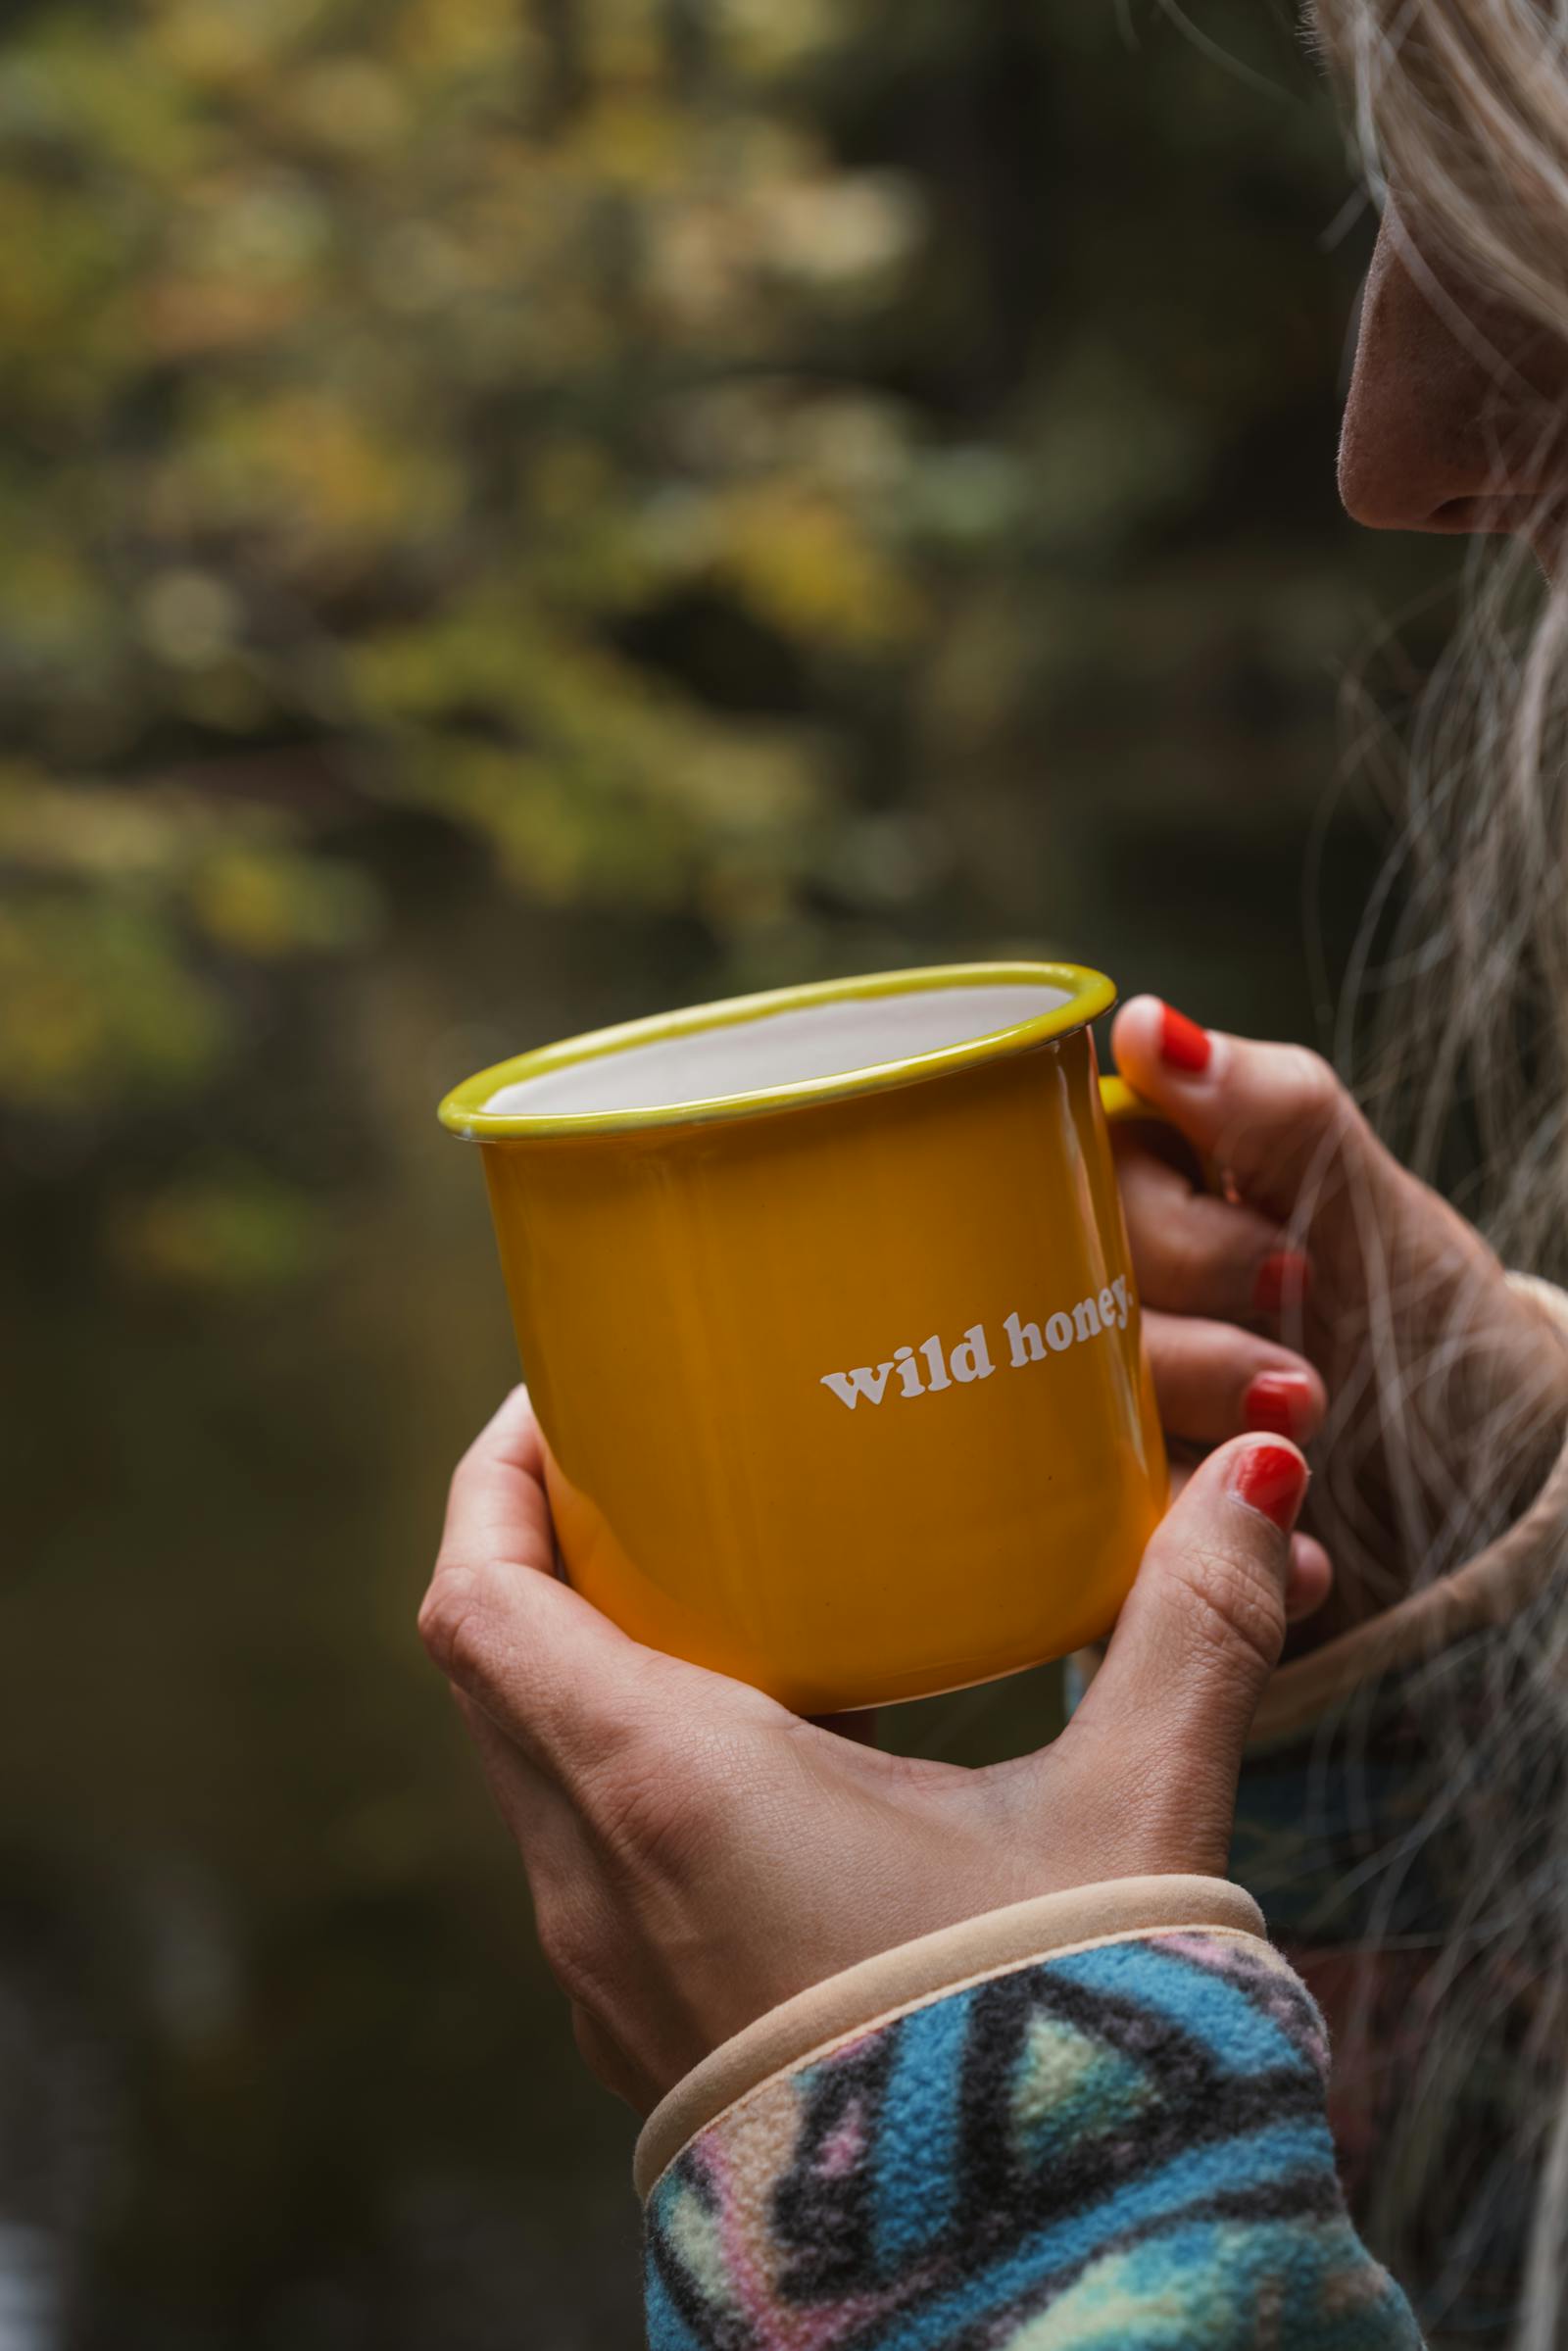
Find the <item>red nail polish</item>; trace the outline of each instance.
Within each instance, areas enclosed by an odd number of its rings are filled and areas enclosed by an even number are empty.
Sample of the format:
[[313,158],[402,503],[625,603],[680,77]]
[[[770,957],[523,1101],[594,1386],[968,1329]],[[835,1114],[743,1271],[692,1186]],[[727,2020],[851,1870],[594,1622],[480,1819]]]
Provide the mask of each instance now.
[[1186,1073],[1200,1073],[1208,1067],[1212,1053],[1212,1041],[1204,1029],[1169,1004],[1162,1005],[1161,1056],[1168,1065]]
[[1302,1251],[1277,1250],[1265,1257],[1258,1269],[1254,1285],[1253,1301],[1255,1310],[1261,1314],[1278,1315],[1288,1306],[1298,1307],[1306,1297],[1310,1282],[1310,1263]]
[[1243,1409],[1245,1426],[1250,1430],[1295,1438],[1310,1426],[1315,1399],[1312,1384],[1304,1374],[1280,1372],[1258,1374],[1247,1389]]
[[1285,1534],[1292,1531],[1303,1500],[1309,1474],[1299,1454],[1286,1445],[1259,1444],[1239,1454],[1230,1473],[1229,1490],[1234,1496],[1261,1514]]

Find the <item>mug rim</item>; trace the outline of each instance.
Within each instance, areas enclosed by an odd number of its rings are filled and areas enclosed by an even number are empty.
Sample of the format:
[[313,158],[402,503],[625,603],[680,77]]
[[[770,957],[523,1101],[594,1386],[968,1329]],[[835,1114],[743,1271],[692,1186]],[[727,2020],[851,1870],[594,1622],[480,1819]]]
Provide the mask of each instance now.
[[[436,1113],[447,1131],[465,1140],[503,1142],[621,1134],[724,1121],[891,1090],[990,1061],[1070,1035],[1105,1013],[1117,1000],[1113,981],[1091,967],[1057,961],[1005,960],[939,964],[792,985],[667,1011],[583,1033],[518,1053],[473,1074],[445,1095]],[[814,1005],[974,986],[1042,983],[1068,990],[1068,1001],[1033,1017],[947,1046],[819,1077],[676,1103],[596,1111],[521,1113],[490,1112],[482,1106],[503,1087],[630,1050]]]

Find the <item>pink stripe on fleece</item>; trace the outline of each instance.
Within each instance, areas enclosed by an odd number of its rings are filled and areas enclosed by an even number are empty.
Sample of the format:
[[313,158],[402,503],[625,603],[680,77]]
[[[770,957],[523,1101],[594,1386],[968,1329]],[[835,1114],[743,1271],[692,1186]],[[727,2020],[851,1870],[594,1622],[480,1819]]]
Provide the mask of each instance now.
[[701,2142],[701,2157],[715,2195],[727,2284],[749,2325],[759,2351],[832,2351],[832,2345],[892,2312],[913,2289],[915,2280],[907,2278],[884,2293],[844,2296],[811,2315],[797,2305],[783,2310],[753,2251],[747,2229],[747,2205],[738,2193],[721,2132],[710,2130]]

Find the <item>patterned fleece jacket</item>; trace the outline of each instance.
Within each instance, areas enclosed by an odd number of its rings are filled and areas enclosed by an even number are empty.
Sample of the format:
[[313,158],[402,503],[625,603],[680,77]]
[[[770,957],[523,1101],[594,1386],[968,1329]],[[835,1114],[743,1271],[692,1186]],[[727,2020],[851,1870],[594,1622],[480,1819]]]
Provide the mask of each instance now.
[[[1488,1982],[1473,2006],[1491,2037],[1429,2131],[1419,2099],[1437,1982],[1448,1987],[1475,1830],[1453,1848],[1407,1834],[1430,1808],[1440,1750],[1422,1736],[1433,1702],[1475,1722],[1480,1750],[1499,1701],[1497,1675],[1561,1559],[1568,1509],[1568,1450],[1522,1520],[1468,1567],[1276,1675],[1244,1781],[1233,1867],[1263,1894],[1291,1960],[1269,1940],[1252,1895],[1227,1881],[1173,1877],[1114,1881],[976,1918],[851,1969],[760,2019],[697,2067],[652,2114],[633,2166],[646,2205],[647,2327],[652,2351],[1419,2351],[1423,2332],[1401,2288],[1369,2251],[1355,2223],[1374,2218],[1384,2147],[1425,2137],[1428,2229],[1382,2230],[1422,2309],[1432,2342],[1496,2343],[1514,2310],[1530,2186],[1509,2171],[1506,2081],[1493,2060],[1541,2064],[1527,1998]],[[1306,1978],[1332,2009],[1350,2082],[1330,2118],[1327,2033]],[[1497,1748],[1498,1802],[1529,1761]],[[1335,2132],[1356,2210],[1346,2208]]]

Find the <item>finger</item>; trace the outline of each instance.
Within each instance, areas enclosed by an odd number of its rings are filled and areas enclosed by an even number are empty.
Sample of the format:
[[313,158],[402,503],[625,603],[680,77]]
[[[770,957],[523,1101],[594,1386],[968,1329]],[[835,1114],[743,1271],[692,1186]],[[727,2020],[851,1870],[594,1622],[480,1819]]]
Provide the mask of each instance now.
[[[1307,1619],[1321,1607],[1333,1589],[1335,1578],[1331,1557],[1322,1543],[1312,1537],[1296,1531],[1291,1537],[1290,1559],[1286,1585],[1285,1607],[1287,1621],[1291,1626]],[[1179,1496],[1191,1480],[1196,1465],[1173,1459],[1170,1470],[1172,1499]]]
[[1286,1440],[1265,1438],[1235,1440],[1200,1464],[1153,1536],[1100,1669],[1065,1737],[1100,1749],[1106,1776],[1168,1869],[1223,1869],[1242,1753],[1257,1702],[1283,1648],[1292,1534],[1309,1480],[1305,1460]]
[[451,1559],[442,1554],[420,1612],[419,1631],[429,1655],[451,1682],[477,1704],[532,1763],[571,1788],[595,1763],[606,1762],[648,1717],[651,1695],[647,1669],[653,1658],[569,1588],[512,1559]]
[[525,1388],[515,1388],[463,1456],[453,1476],[441,1547],[419,1618],[419,1633],[433,1660],[535,1766],[566,1779],[585,1752],[601,1752],[615,1735],[617,1721],[640,1710],[643,1650],[554,1577],[554,1536],[543,1480],[544,1445]]
[[572,1786],[591,1765],[605,1760],[647,1716],[659,1668],[671,1664],[625,1636],[553,1573],[553,1535],[541,1478],[542,1446],[525,1395],[518,1390],[466,1453],[454,1476],[442,1546],[419,1615],[419,1633],[433,1661],[536,1767]]
[[509,1399],[465,1457],[454,1477],[446,1533],[419,1617],[419,1633],[432,1659],[458,1689],[474,1701],[525,1756],[591,1812],[630,1746],[669,1745],[697,1718],[709,1727],[777,1718],[781,1710],[755,1689],[642,1646],[553,1574],[554,1539],[542,1481],[543,1445],[522,1390]]
[[447,1564],[502,1557],[526,1567],[554,1574],[554,1539],[544,1482],[544,1452],[542,1437],[525,1387],[514,1388],[461,1459],[451,1481],[440,1557]]
[[1286,1585],[1285,1609],[1287,1624],[1294,1626],[1310,1618],[1327,1600],[1334,1585],[1334,1572],[1329,1553],[1317,1539],[1298,1533],[1292,1537],[1290,1562]]
[[1177,1313],[1200,1313],[1242,1323],[1269,1310],[1266,1269],[1287,1244],[1280,1223],[1252,1209],[1196,1189],[1188,1174],[1134,1139],[1117,1151],[1117,1171],[1139,1295],[1146,1305]]
[[1327,1394],[1321,1377],[1309,1363],[1278,1343],[1237,1327],[1234,1323],[1146,1311],[1144,1324],[1162,1425],[1178,1442],[1208,1446],[1247,1432],[1279,1434],[1304,1445],[1319,1432],[1327,1413]]
[[1230,1170],[1246,1202],[1281,1223],[1300,1213],[1308,1230],[1317,1216],[1338,1200],[1350,1174],[1378,1181],[1394,1168],[1331,1067],[1308,1049],[1293,1045],[1258,1043],[1200,1027],[1154,997],[1134,998],[1119,1013],[1112,1032],[1118,1068],[1131,1085],[1165,1113],[1202,1156]]

